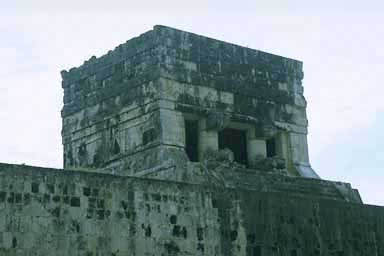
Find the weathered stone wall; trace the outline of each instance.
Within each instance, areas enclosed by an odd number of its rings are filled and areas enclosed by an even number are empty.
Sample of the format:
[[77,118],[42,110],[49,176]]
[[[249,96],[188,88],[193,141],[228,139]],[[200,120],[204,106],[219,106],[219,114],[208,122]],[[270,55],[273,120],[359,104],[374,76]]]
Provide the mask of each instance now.
[[158,75],[158,51],[153,33],[149,32],[129,41],[99,59],[92,58],[82,66],[69,72],[63,71],[64,105],[62,112],[63,122],[64,166],[71,167],[101,168],[111,161],[118,159],[123,155],[131,155],[142,151],[151,146],[149,142],[157,142],[161,134],[158,128],[159,118],[157,99],[157,92],[156,79]]
[[[299,167],[310,168],[308,156],[306,136],[307,132],[306,104],[301,83],[303,77],[302,62],[162,26],[155,26],[153,30],[126,42],[104,56],[86,61],[81,67],[62,72],[64,93],[63,122],[64,168],[77,167],[96,169],[102,171],[130,175],[136,171],[155,167],[167,161],[183,162],[187,160],[184,151],[185,144],[184,123],[185,115],[192,115],[201,121],[202,138],[200,148],[201,155],[211,146],[209,140],[215,141],[215,133],[205,132],[206,129],[218,130],[224,127],[225,120],[237,125],[241,124],[251,126],[247,136],[252,139],[257,138],[265,139],[277,135],[282,146],[281,155],[286,159],[292,174],[306,176],[305,170]],[[260,150],[249,150],[250,154],[249,158],[254,158]],[[252,145],[258,145],[255,140]]]
[[[248,134],[251,139],[275,137],[280,138],[281,150],[281,156],[285,158],[291,174],[298,174],[302,176],[317,177],[310,166],[309,161],[306,135],[308,122],[306,116],[306,101],[303,95],[302,79],[303,77],[302,62],[209,38],[167,27],[157,26],[155,30],[163,44],[161,54],[165,61],[161,62],[161,71],[162,99],[169,101],[169,111],[186,113],[194,115],[207,120],[222,124],[223,120],[216,117],[224,115],[234,124],[249,124],[252,128]],[[225,127],[214,127],[209,127],[218,130]],[[204,151],[206,145],[202,145]],[[210,148],[216,149],[214,145]]]
[[[158,32],[160,39],[164,44],[161,54],[167,60],[161,63],[162,71],[162,77],[166,80],[171,80],[173,90],[177,90],[176,99],[177,103],[196,107],[190,111],[196,111],[196,108],[207,109],[216,109],[224,111],[231,111],[237,114],[233,118],[242,121],[253,118],[263,125],[273,125],[275,121],[293,124],[306,127],[307,123],[305,116],[305,110],[306,104],[301,83],[303,76],[302,63],[298,61],[209,38],[165,27],[161,27]],[[188,91],[195,91],[194,95]]]
[[335,200],[327,200],[315,197],[295,196],[285,193],[266,193],[245,189],[233,189],[215,186],[194,185],[185,183],[108,175],[75,171],[66,171],[24,166],[0,164],[0,255],[8,256],[13,255],[34,256],[45,255],[80,255],[93,256],[148,255],[152,256],[213,255],[259,256],[266,255],[308,255],[341,256],[384,255],[384,209],[380,207],[348,203]]

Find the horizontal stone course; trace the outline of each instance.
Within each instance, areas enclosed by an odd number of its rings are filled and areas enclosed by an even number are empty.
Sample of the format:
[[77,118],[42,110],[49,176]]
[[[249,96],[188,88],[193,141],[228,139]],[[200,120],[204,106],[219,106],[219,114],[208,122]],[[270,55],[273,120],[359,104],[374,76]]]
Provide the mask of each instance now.
[[[0,237],[0,254],[5,256],[16,255],[200,255],[285,255],[360,255],[384,255],[384,208],[336,200],[332,200],[303,193],[299,197],[292,193],[266,192],[256,189],[221,187],[121,176],[16,165],[0,164]],[[275,180],[277,189],[282,180]],[[301,183],[297,179],[291,178],[293,183]],[[316,180],[309,180],[308,184],[315,184]],[[326,181],[319,181],[324,185]]]
[[[278,133],[300,133],[301,137],[296,139],[292,161],[308,163],[305,137],[306,135],[307,120],[305,111],[306,103],[302,93],[301,81],[303,77],[302,62],[183,31],[163,26],[155,26],[152,30],[130,40],[99,58],[93,57],[81,66],[62,73],[64,94],[64,105],[61,113],[63,121],[64,168],[74,168],[101,169],[121,174],[125,171],[127,175],[133,174],[130,170],[133,164],[137,170],[137,160],[131,155],[142,151],[143,147],[148,144],[148,137],[155,138],[160,143],[147,155],[141,169],[154,168],[170,159],[186,158],[183,148],[185,146],[183,120],[186,115],[192,115],[201,120],[209,118],[212,112],[225,112],[231,122],[242,123],[253,126],[259,132],[258,136],[265,138]],[[164,111],[164,101],[168,101],[167,110],[172,111],[173,115],[149,115],[148,104],[154,105],[151,111]],[[175,156],[167,149],[171,146],[179,150]],[[129,115],[124,114],[133,109],[141,110]],[[137,128],[125,129],[128,124],[132,127],[138,123]],[[155,130],[152,136],[147,136],[151,130]],[[140,116],[150,116],[149,120]],[[293,174],[296,167],[291,167]]]

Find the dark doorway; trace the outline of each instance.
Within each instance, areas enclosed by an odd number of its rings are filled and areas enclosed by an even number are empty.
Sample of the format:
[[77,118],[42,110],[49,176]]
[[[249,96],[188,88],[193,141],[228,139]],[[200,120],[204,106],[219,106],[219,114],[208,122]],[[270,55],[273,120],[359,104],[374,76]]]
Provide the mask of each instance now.
[[259,246],[255,246],[253,249],[253,256],[261,256],[261,247]]
[[267,157],[272,157],[276,156],[276,142],[275,138],[269,138],[271,139],[267,139],[266,144]]
[[234,129],[226,128],[219,132],[218,136],[219,138],[219,149],[229,148],[234,154],[234,158],[236,162],[246,165],[248,164],[247,158],[246,131]]
[[185,135],[186,145],[185,150],[188,156],[190,161],[195,162],[199,161],[198,160],[198,121],[196,120],[185,120]]

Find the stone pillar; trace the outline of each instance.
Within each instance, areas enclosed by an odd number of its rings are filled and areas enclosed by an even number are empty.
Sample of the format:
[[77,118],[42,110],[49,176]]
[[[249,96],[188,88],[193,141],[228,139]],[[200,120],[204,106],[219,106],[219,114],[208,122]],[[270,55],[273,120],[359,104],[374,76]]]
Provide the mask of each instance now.
[[162,134],[162,143],[170,146],[185,147],[184,120],[182,113],[173,110],[165,109],[160,109],[160,118]]
[[285,131],[278,133],[275,138],[276,140],[276,151],[277,155],[285,160],[285,165],[287,170],[289,174],[295,176],[299,175],[297,169],[293,163],[292,156],[291,146],[289,133]]
[[306,134],[296,133],[291,132],[290,134],[289,132],[289,137],[291,157],[291,161],[296,170],[300,175],[301,176],[309,178],[319,178],[319,177],[316,173],[311,167],[309,161],[308,149],[307,140],[307,136]]
[[290,132],[292,133],[289,133],[290,144],[290,148],[292,157],[292,162],[297,163],[307,163],[309,164],[308,150],[307,145],[307,141],[306,134],[302,134],[296,133]]
[[279,157],[284,158],[286,162],[286,166],[288,166],[291,156],[289,154],[289,145],[288,136],[287,132],[281,132],[277,134],[276,139],[276,152]]
[[208,130],[206,124],[206,119],[201,119],[203,120],[199,120],[199,134],[198,145],[199,161],[201,161],[202,160],[204,155],[207,150],[217,150],[219,149],[218,144],[218,134],[217,130]]
[[256,160],[257,160],[257,156],[264,158],[267,156],[266,146],[266,142],[265,140],[260,138],[256,138],[254,129],[248,129],[247,134],[247,151],[248,157],[247,155],[249,165],[251,166],[254,165]]

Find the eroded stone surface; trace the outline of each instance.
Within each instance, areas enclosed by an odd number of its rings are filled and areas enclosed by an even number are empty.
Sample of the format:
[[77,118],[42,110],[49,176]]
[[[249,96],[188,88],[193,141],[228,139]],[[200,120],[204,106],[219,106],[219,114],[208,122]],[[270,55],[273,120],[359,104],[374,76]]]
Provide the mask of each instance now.
[[62,112],[63,122],[64,168],[83,168],[124,175],[132,175],[147,169],[151,169],[168,160],[175,158],[180,159],[186,146],[184,121],[192,118],[199,121],[199,158],[202,160],[205,150],[217,150],[219,146],[217,134],[225,128],[239,129],[247,132],[248,164],[252,166],[255,155],[263,151],[258,147],[264,147],[259,142],[273,137],[278,145],[277,154],[284,159],[287,172],[292,175],[318,177],[309,164],[306,136],[307,132],[306,104],[301,83],[303,77],[302,62],[243,47],[163,26],[156,26],[152,30],[126,42],[104,56],[86,61],[81,67],[62,72],[64,93],[64,106]]
[[[264,192],[256,187],[233,188],[215,183],[195,184],[73,171],[56,170],[25,166],[0,164],[0,255],[8,256],[15,255],[54,256],[69,255],[115,256],[128,255],[174,256],[201,255],[233,256],[276,255],[346,255],[350,256],[373,255],[384,255],[384,211],[382,207],[369,206],[321,197],[317,197],[307,193],[297,194],[282,192]],[[291,180],[292,184],[299,184],[298,179],[281,176]],[[312,179],[301,179],[306,182]],[[245,180],[251,181],[250,176]]]
[[225,256],[286,256],[356,256],[369,255],[384,256],[384,208],[364,205],[357,190],[347,183],[320,180],[309,164],[306,136],[307,132],[306,104],[301,83],[303,75],[301,62],[162,26],[157,26],[152,30],[128,41],[100,58],[93,57],[81,67],[62,72],[64,93],[63,121],[64,169],[60,170],[18,165],[0,164],[0,256],[72,255],[77,256],[186,256],[194,255]]

